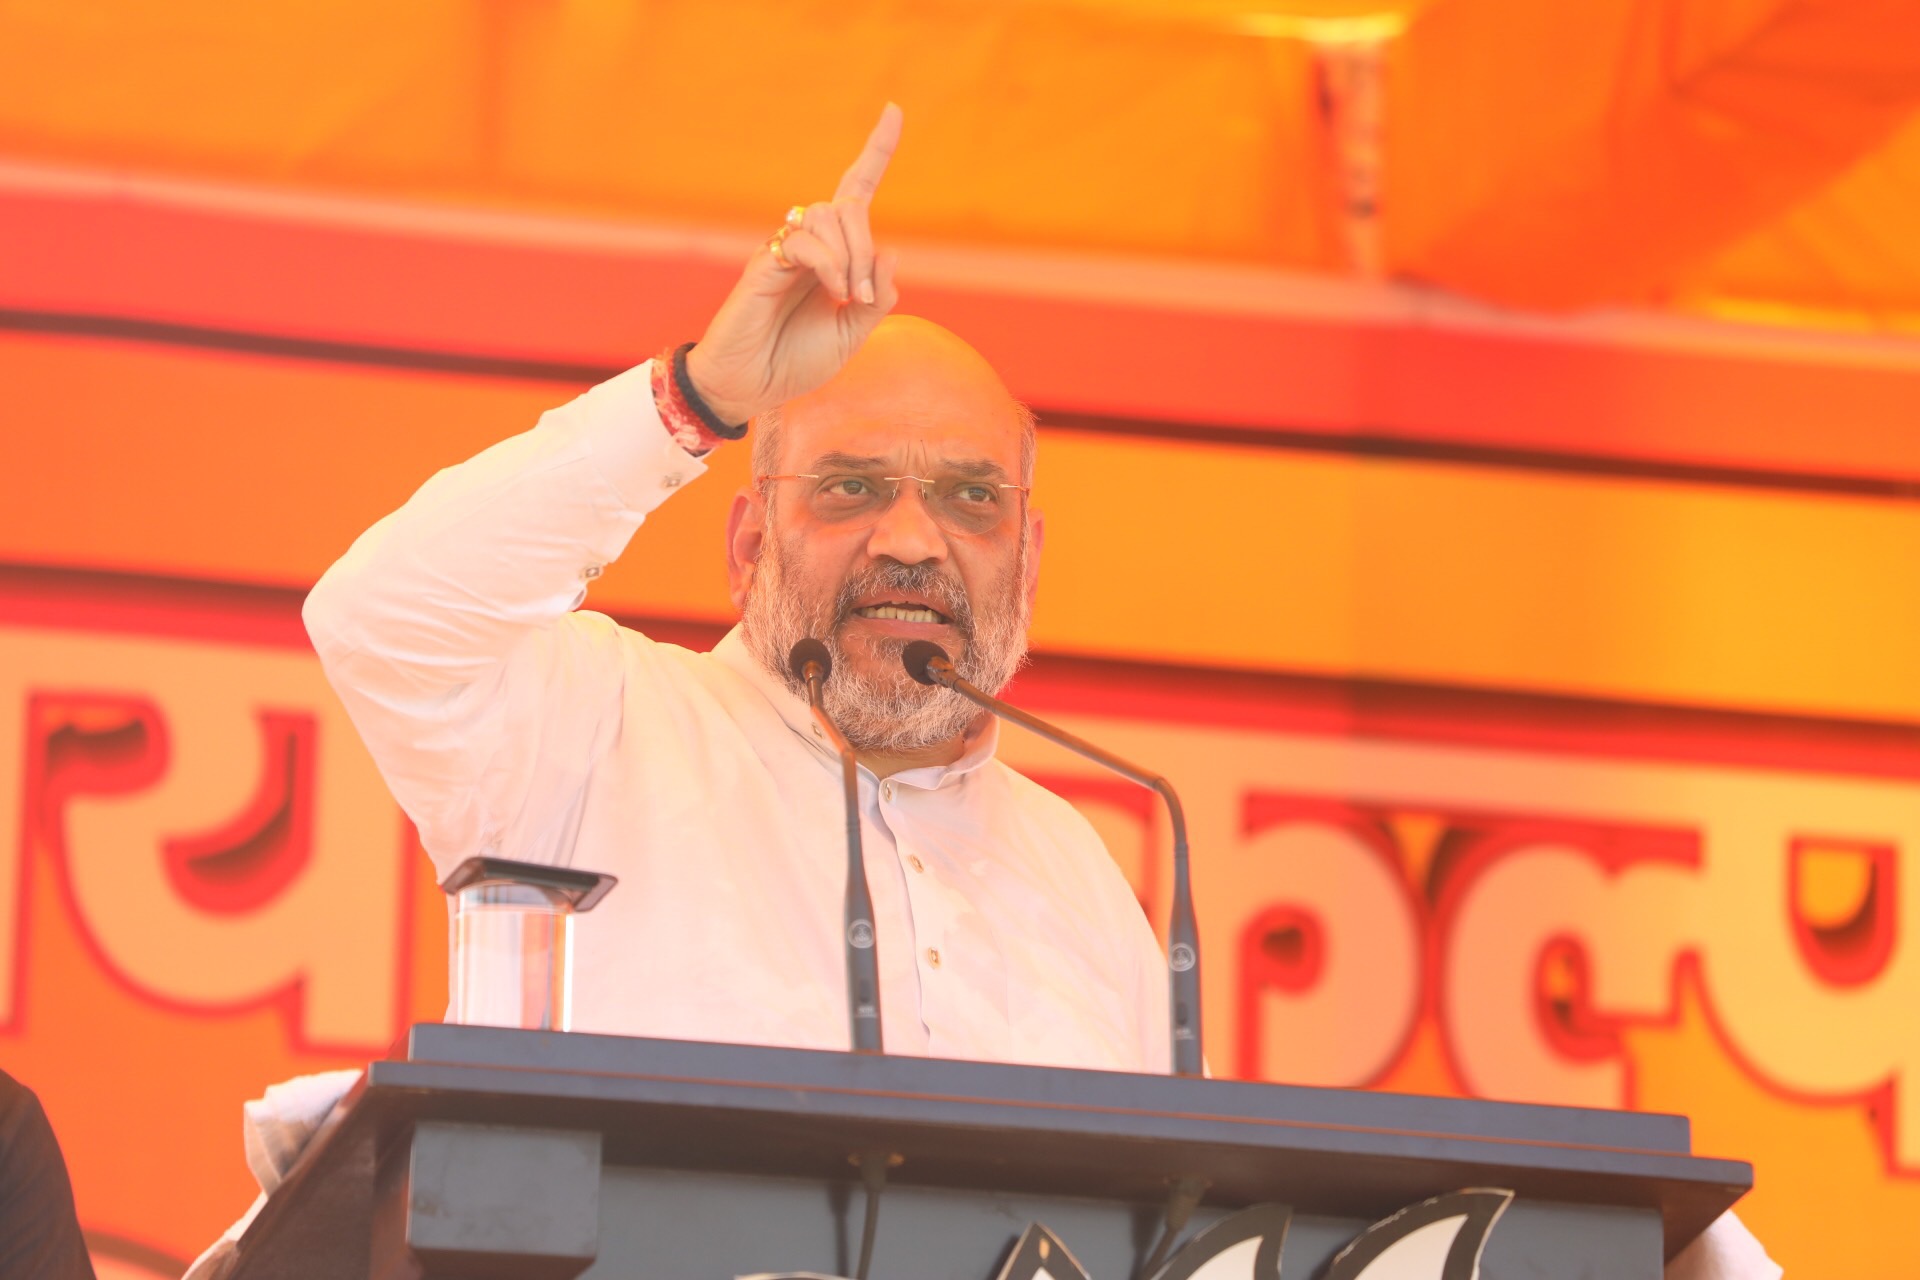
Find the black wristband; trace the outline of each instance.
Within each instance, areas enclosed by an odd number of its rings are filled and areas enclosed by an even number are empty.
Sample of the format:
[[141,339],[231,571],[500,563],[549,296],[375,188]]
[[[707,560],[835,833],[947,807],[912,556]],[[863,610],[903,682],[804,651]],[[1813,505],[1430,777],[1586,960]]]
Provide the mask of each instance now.
[[675,385],[688,406],[709,432],[725,440],[739,440],[746,435],[748,426],[745,422],[735,425],[724,423],[704,401],[694,389],[686,367],[686,355],[696,344],[690,341],[675,348],[670,361]]

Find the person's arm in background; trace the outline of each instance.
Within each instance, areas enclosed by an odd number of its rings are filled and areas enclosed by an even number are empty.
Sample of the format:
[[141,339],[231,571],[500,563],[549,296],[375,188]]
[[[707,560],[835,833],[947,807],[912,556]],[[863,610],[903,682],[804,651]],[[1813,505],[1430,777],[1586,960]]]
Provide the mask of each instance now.
[[95,1275],[77,1217],[67,1168],[52,1127],[35,1093],[4,1072],[0,1072],[0,1276],[10,1280],[93,1280]]
[[[648,512],[706,468],[684,445],[684,403],[656,406],[653,362],[602,384],[542,418],[540,425],[432,478],[398,511],[377,523],[324,575],[307,600],[303,616],[324,668],[390,786],[443,872],[469,855],[491,852],[529,860],[564,860],[568,818],[591,769],[619,729],[623,672],[618,628],[602,616],[574,613],[594,576],[622,552]],[[820,384],[838,370],[897,301],[890,260],[875,260],[867,220],[867,208],[900,133],[899,109],[888,107],[833,201],[814,204],[776,252],[758,250],[685,364],[696,394],[722,422],[740,423]]]

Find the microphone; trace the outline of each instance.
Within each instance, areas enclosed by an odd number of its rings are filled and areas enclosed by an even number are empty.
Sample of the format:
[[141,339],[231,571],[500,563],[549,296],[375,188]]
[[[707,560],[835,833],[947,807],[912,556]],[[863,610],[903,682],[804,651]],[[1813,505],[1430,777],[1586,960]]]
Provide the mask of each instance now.
[[833,667],[830,652],[822,641],[809,637],[798,641],[790,652],[789,669],[804,683],[813,717],[841,758],[848,860],[844,929],[852,1048],[856,1053],[883,1053],[876,940],[871,899],[864,867],[856,755],[823,706],[824,684]]
[[1167,806],[1174,843],[1174,895],[1169,928],[1169,957],[1173,1072],[1179,1076],[1203,1075],[1197,926],[1191,896],[1186,825],[1180,799],[1165,778],[1134,765],[979,689],[958,674],[944,648],[928,640],[915,640],[906,646],[901,659],[909,675],[920,683],[948,688],[987,710],[1156,792]]

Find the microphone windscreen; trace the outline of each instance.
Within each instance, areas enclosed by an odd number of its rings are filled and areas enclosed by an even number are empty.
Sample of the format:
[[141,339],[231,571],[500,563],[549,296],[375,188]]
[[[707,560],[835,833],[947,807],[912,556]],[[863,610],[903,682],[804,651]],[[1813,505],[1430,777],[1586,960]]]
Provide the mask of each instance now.
[[941,646],[929,640],[914,640],[906,646],[902,654],[903,665],[910,676],[918,682],[927,685],[933,685],[938,683],[930,669],[930,664],[936,660],[950,665],[949,656]]
[[805,683],[806,669],[810,664],[818,664],[821,678],[823,682],[831,673],[832,663],[830,652],[823,642],[815,638],[809,637],[800,640],[793,646],[789,656],[789,668],[796,678]]

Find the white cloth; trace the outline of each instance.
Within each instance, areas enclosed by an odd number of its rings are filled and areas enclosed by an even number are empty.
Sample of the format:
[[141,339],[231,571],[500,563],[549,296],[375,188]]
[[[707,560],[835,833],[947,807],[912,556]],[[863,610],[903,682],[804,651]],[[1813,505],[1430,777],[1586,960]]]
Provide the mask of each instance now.
[[335,1108],[364,1073],[353,1068],[301,1076],[269,1086],[262,1097],[243,1104],[243,1140],[248,1166],[262,1190],[250,1208],[189,1267],[182,1280],[219,1280],[230,1272],[236,1260],[236,1244]]
[[[359,540],[309,596],[304,616],[327,673],[442,876],[480,853],[613,873],[621,884],[575,927],[573,1028],[581,1031],[834,1049],[849,1045],[842,928],[846,859],[838,760],[819,737],[806,707],[730,634],[709,656],[655,641],[578,607],[588,582],[625,547],[647,512],[705,469],[661,427],[644,365],[545,415],[538,426],[440,474]],[[1165,1073],[1170,1068],[1165,967],[1145,916],[1091,826],[1067,804],[992,758],[998,731],[987,723],[955,764],[860,778],[865,853],[878,937],[885,1046],[890,1053]]]
[[1761,1244],[1734,1213],[1729,1211],[1718,1218],[1665,1267],[1665,1280],[1781,1280],[1784,1270],[1770,1258]]

